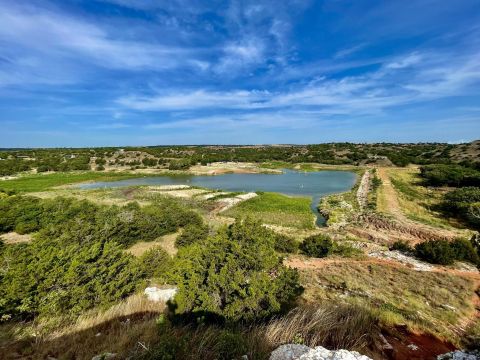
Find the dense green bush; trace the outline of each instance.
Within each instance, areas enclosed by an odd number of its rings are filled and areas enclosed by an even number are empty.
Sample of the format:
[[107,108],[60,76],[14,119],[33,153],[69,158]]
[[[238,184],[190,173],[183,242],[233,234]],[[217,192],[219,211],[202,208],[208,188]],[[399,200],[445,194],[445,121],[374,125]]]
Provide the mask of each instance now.
[[328,235],[323,234],[319,234],[308,237],[300,244],[300,248],[302,252],[309,256],[320,258],[328,256],[333,251],[334,243]]
[[470,262],[474,264],[480,264],[480,259],[476,249],[471,241],[464,239],[456,239],[449,244],[452,249],[454,254],[455,259],[461,261],[466,261]]
[[212,315],[223,318],[228,321],[253,320],[266,317],[278,312],[295,297],[299,290],[297,271],[283,266],[281,260],[275,252],[273,234],[258,223],[251,220],[246,220],[242,222],[238,221],[228,228],[221,229],[215,236],[209,238],[201,243],[195,243],[190,246],[181,248],[178,254],[174,274],[179,289],[174,302],[177,314],[188,314],[196,316]]
[[141,207],[135,202],[122,207],[116,206],[100,206],[86,201],[82,201],[70,198],[58,198],[42,200],[33,197],[17,196],[0,199],[0,232],[16,231],[22,233],[41,231],[45,237],[53,238],[60,237],[69,242],[84,242],[91,238],[103,240],[112,240],[123,246],[127,247],[140,240],[148,241],[175,231],[189,224],[202,225],[202,219],[197,213],[182,206],[174,200],[166,198],[159,200],[157,204]]
[[447,265],[453,264],[455,260],[455,253],[451,246],[449,242],[445,240],[431,240],[424,242],[420,243],[415,246],[415,253],[417,257],[428,262],[436,264]]
[[146,166],[153,167],[151,166],[156,166],[158,165],[158,161],[157,159],[149,158],[145,158],[142,160],[142,164]]
[[421,167],[421,176],[426,184],[432,186],[454,186],[458,187],[471,186],[480,186],[480,171],[471,168],[467,168],[459,165],[439,165],[429,165]]
[[448,192],[444,197],[443,206],[446,212],[461,219],[476,228],[480,228],[480,187],[465,187]]
[[207,225],[190,224],[185,227],[180,235],[176,238],[175,245],[178,247],[187,246],[197,242],[205,240],[208,237],[209,229]]
[[0,233],[3,233],[11,231],[16,231],[21,234],[36,231],[40,228],[41,214],[42,212],[41,203],[38,198],[26,196],[12,196],[4,198],[0,198]]
[[173,260],[169,254],[161,247],[157,245],[157,247],[150,249],[143,254],[139,259],[139,266],[141,270],[145,277],[150,278],[155,278],[159,280],[167,281],[168,276],[168,272],[170,271],[173,264]]
[[337,242],[334,242],[333,251],[332,249],[332,254],[344,257],[352,257],[357,256],[363,253],[361,250],[354,247],[348,244],[341,243]]
[[7,246],[1,255],[0,261],[4,264],[8,263],[0,279],[0,318],[6,319],[13,318],[27,319],[37,316],[78,314],[87,309],[97,306],[106,306],[125,297],[134,291],[140,279],[141,274],[132,256],[125,253],[116,243],[96,241],[88,244],[65,244],[61,240],[49,239],[38,239],[29,244]]
[[407,241],[395,241],[389,248],[390,250],[394,250],[399,251],[405,253],[409,253],[413,252],[413,248],[411,247]]
[[296,240],[293,238],[289,236],[282,234],[275,234],[275,241],[274,246],[275,250],[281,253],[293,253],[297,252],[298,248],[298,244]]
[[455,261],[465,261],[480,265],[480,259],[473,240],[460,239],[456,239],[450,242],[443,240],[431,240],[415,245],[415,255],[425,261],[436,264],[447,265],[451,264]]

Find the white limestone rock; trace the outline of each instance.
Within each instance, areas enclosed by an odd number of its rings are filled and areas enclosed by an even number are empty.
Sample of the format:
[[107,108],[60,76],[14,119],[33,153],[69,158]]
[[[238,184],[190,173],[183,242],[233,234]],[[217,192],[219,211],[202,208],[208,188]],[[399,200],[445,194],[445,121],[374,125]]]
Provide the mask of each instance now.
[[166,302],[172,299],[173,299],[177,292],[177,288],[159,289],[161,288],[153,287],[147,287],[144,291],[145,295],[147,296],[149,300],[156,302]]
[[288,344],[281,346],[271,353],[270,360],[372,360],[372,359],[355,351],[342,350],[329,350],[320,346],[312,348],[302,345]]

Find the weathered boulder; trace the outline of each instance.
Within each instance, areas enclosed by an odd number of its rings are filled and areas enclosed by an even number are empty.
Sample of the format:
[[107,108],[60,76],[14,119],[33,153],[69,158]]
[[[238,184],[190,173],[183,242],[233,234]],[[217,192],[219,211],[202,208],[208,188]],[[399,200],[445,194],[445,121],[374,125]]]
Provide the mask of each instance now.
[[436,356],[438,360],[475,360],[480,359],[480,351],[465,352],[463,351],[458,350],[444,354]]
[[275,350],[271,353],[270,360],[291,360],[298,359],[302,355],[311,350],[311,348],[307,346],[303,345],[295,344],[285,344],[287,345],[282,345]]
[[329,350],[320,346],[314,348],[310,348],[304,345],[288,344],[279,347],[271,353],[270,360],[372,360],[372,359],[355,351],[341,350]]
[[177,293],[177,289],[176,287],[172,288],[162,289],[155,287],[147,287],[144,291],[145,295],[147,296],[149,300],[156,302],[166,302],[174,298],[175,294]]

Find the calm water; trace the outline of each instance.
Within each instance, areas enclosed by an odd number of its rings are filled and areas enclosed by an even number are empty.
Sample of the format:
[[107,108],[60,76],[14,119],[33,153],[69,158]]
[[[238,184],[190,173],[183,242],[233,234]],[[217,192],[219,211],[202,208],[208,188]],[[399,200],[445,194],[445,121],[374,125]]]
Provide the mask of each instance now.
[[182,184],[220,190],[249,192],[256,191],[275,192],[288,195],[303,196],[307,196],[312,198],[311,208],[317,217],[317,225],[324,225],[324,220],[318,212],[317,207],[320,198],[329,194],[347,191],[351,189],[355,183],[356,177],[355,173],[344,171],[334,171],[300,172],[288,170],[284,170],[283,174],[227,174],[211,176],[165,176],[147,177],[116,181],[108,182],[98,182],[79,185],[83,189],[93,189],[132,186],[145,185],[175,185]]

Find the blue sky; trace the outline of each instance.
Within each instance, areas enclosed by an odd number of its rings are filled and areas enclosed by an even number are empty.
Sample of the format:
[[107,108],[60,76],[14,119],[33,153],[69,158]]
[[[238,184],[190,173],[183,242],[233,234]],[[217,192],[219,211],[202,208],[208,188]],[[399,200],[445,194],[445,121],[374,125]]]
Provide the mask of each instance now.
[[457,142],[480,138],[480,0],[344,1],[337,0],[215,1],[183,0],[156,1],[152,0],[78,0],[44,1],[0,0],[0,147],[190,144],[316,143],[335,141],[371,142],[383,141],[404,142],[434,141]]

